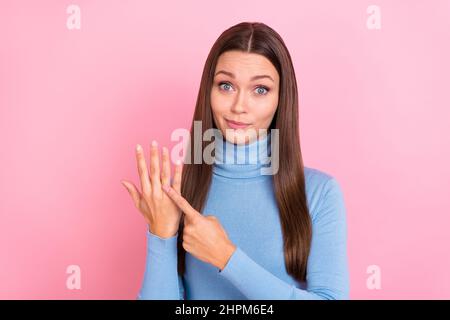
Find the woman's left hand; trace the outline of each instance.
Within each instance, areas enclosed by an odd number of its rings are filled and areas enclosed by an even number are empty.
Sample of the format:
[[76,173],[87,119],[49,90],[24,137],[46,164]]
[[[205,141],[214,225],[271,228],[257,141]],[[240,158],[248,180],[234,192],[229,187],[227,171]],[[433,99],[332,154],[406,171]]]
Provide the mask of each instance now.
[[203,261],[211,264],[222,270],[226,265],[229,259],[234,252],[236,247],[229,239],[226,232],[216,217],[211,215],[204,216],[190,205],[187,200],[170,186],[163,186],[164,190],[175,203],[185,214],[183,236],[183,248],[197,258]]

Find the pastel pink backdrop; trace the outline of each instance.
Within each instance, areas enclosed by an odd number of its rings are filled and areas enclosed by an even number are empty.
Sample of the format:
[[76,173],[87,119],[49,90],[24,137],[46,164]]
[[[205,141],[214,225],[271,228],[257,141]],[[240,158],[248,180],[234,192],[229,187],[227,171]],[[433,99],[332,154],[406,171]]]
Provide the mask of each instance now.
[[[305,164],[334,175],[343,187],[347,209],[352,299],[450,299],[449,215],[450,211],[450,100],[449,96],[450,70],[450,6],[448,1],[233,1],[222,2],[200,1],[48,1],[1,1],[0,6],[0,162],[0,299],[134,299],[141,285],[145,260],[145,224],[119,180],[126,179],[138,182],[134,153],[136,143],[142,144],[147,152],[152,138],[171,148],[170,133],[177,128],[189,128],[205,59],[213,43],[223,30],[241,21],[261,21],[273,27],[282,36],[292,55],[300,91],[300,124],[302,148]],[[373,4],[381,7],[381,30],[370,30],[366,27],[367,7]],[[66,9],[72,3],[81,8],[81,30],[68,30]],[[81,290],[68,290],[66,269],[70,264],[81,267]],[[369,290],[366,284],[370,264],[381,267],[381,290]]]

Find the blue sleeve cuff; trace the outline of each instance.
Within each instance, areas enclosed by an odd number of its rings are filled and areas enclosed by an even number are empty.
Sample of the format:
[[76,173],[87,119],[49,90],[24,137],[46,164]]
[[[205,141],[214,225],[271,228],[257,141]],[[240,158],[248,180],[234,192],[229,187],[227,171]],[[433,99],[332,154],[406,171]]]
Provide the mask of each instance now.
[[147,230],[147,248],[149,252],[160,255],[171,255],[177,252],[177,243],[178,233],[171,237],[167,238],[162,238],[154,234]]
[[234,251],[229,260],[225,266],[223,270],[219,270],[218,274],[222,276],[233,282],[239,280],[239,278],[235,275],[238,275],[240,270],[245,266],[245,262],[248,257],[247,256],[239,247],[236,247],[235,251]]

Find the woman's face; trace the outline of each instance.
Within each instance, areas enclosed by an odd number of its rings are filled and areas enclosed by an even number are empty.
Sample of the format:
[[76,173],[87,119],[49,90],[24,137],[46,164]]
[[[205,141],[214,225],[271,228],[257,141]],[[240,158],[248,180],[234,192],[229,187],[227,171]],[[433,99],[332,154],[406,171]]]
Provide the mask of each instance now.
[[[227,51],[220,55],[216,66],[211,93],[211,106],[215,123],[217,127],[228,141],[234,143],[251,143],[255,138],[250,135],[249,131],[253,131],[259,136],[259,129],[268,129],[278,106],[279,88],[279,76],[277,70],[267,58],[259,54],[236,51]],[[246,124],[242,126],[234,125],[228,121],[234,121]]]

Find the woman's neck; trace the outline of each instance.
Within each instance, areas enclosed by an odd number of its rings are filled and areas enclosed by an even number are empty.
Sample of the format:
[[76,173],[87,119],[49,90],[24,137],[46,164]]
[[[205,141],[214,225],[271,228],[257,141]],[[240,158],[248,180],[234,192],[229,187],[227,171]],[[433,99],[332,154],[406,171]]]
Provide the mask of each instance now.
[[266,165],[270,165],[271,145],[271,139],[270,134],[259,136],[254,140],[244,144],[235,144],[225,139],[219,130],[215,131],[215,132],[215,161],[213,167],[213,172],[224,176],[236,178],[245,178],[258,176],[262,175],[262,168],[266,167]]

